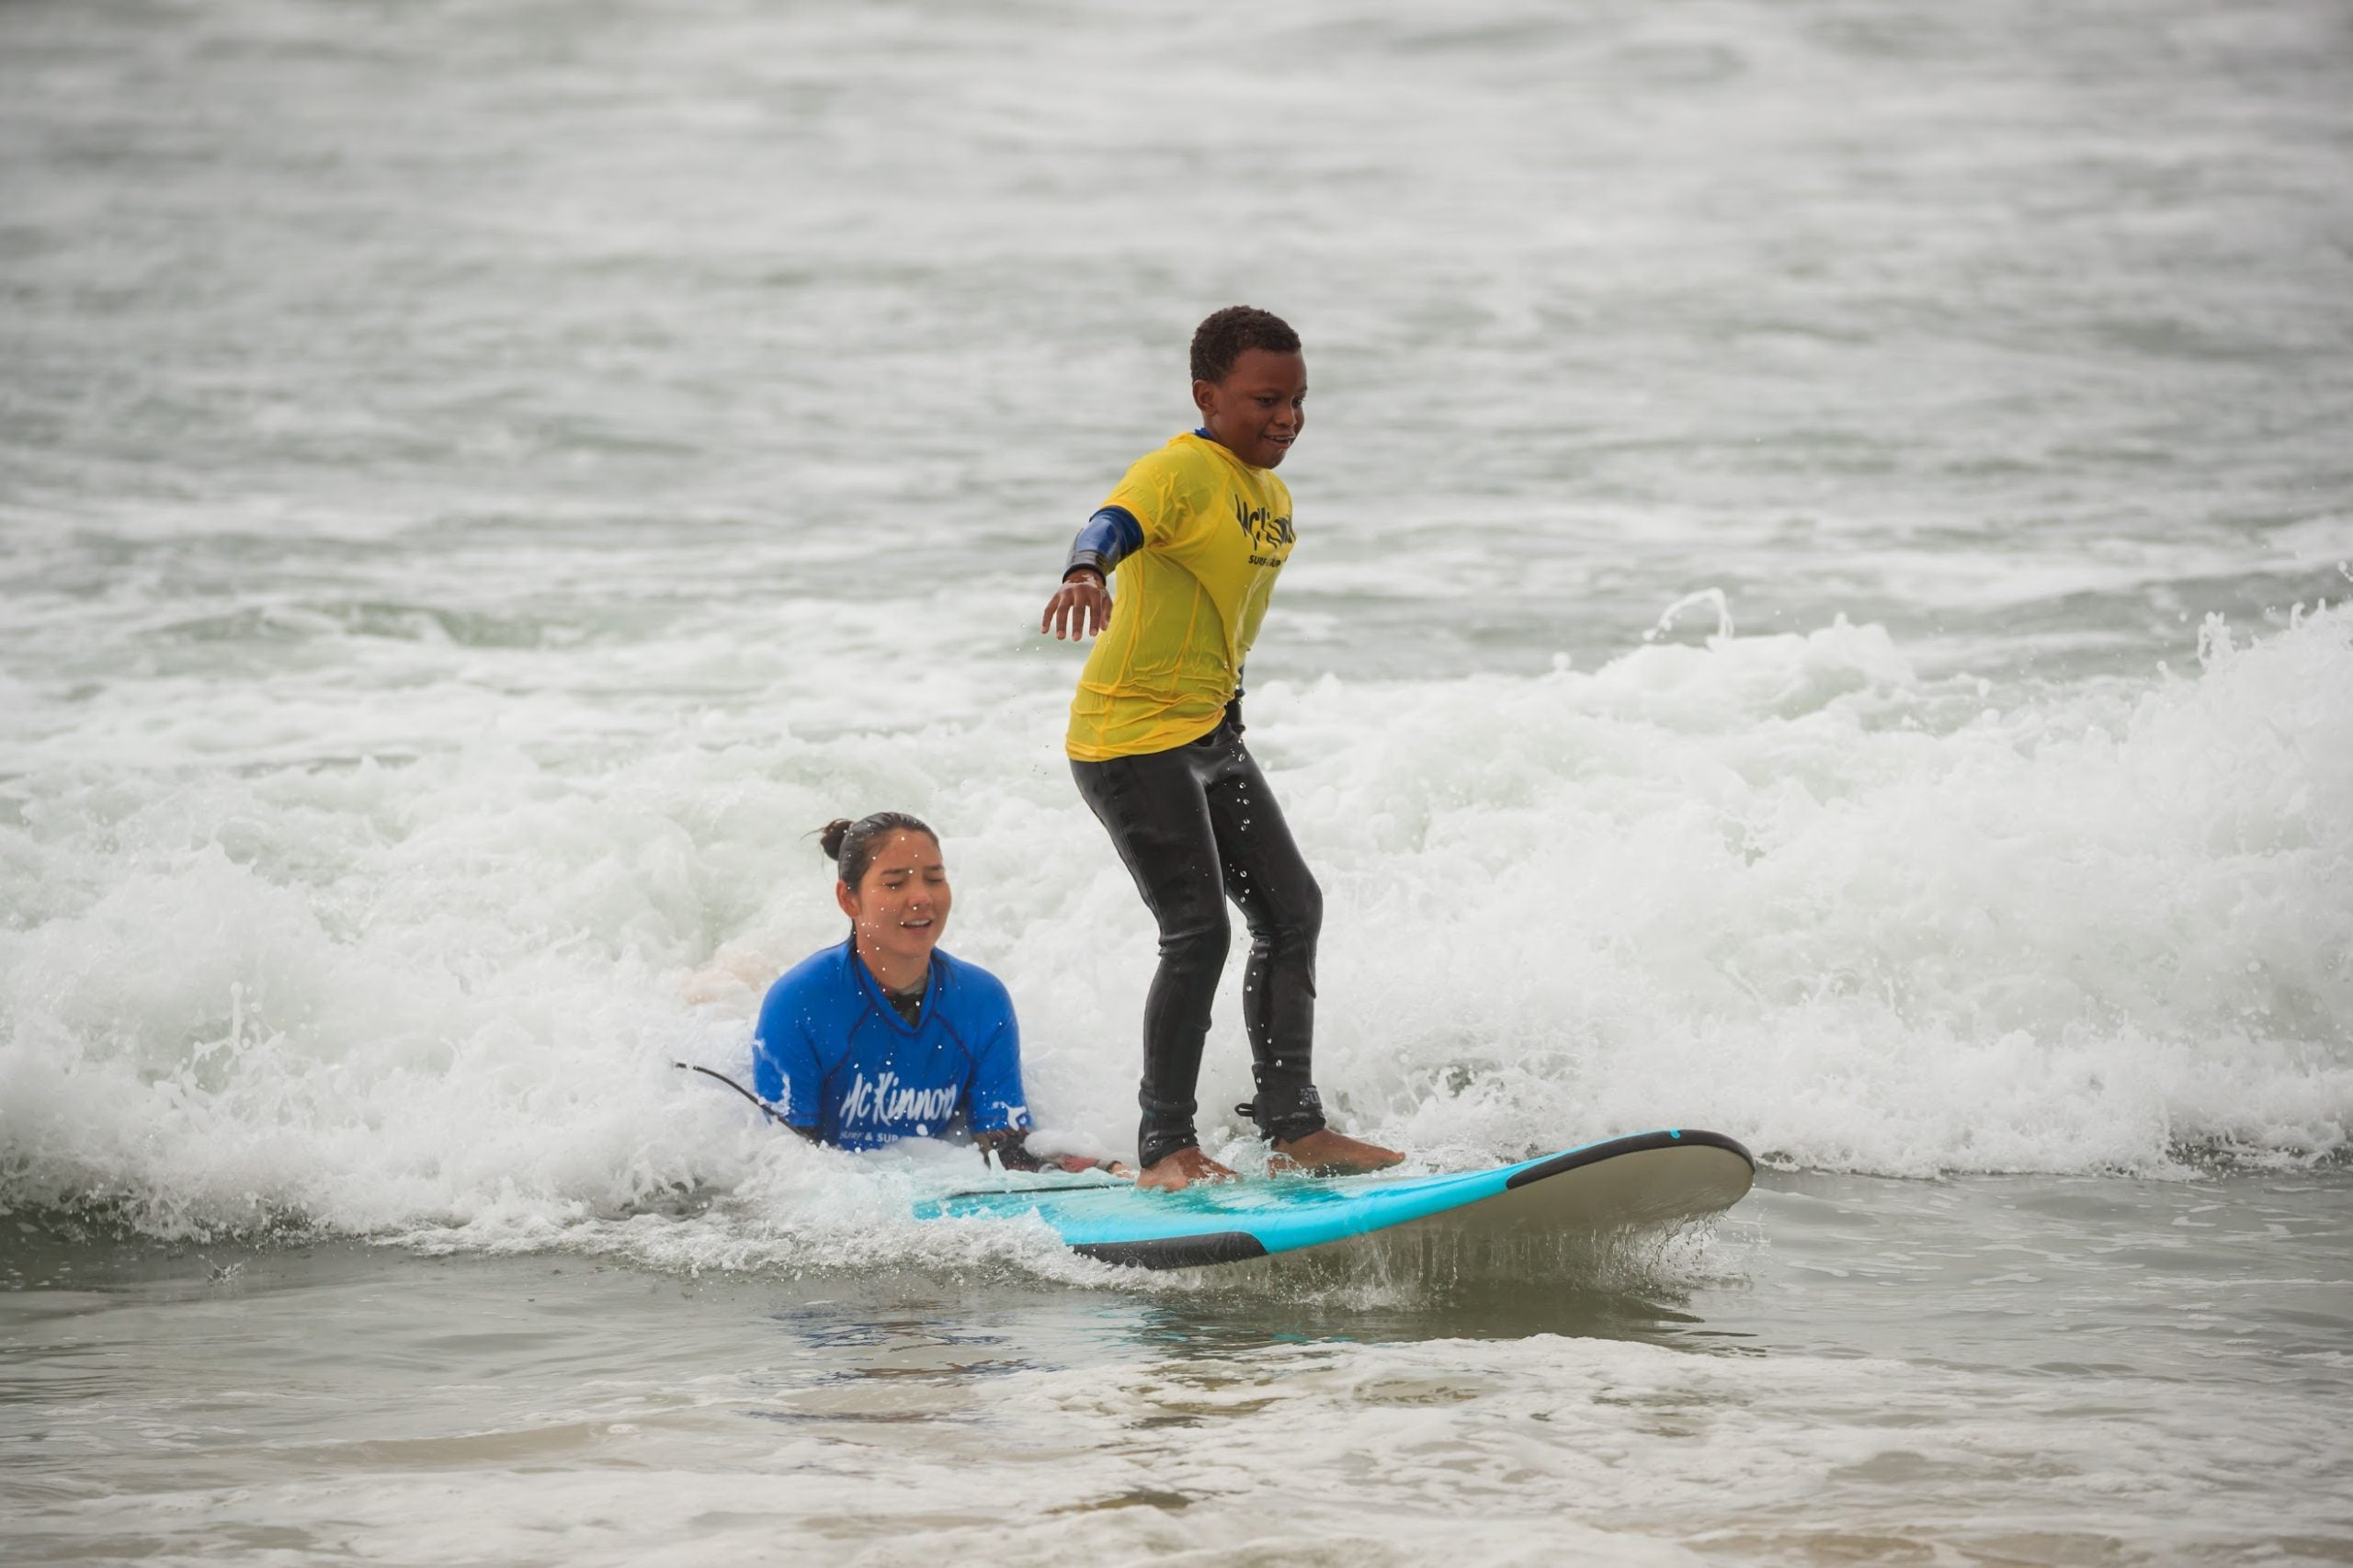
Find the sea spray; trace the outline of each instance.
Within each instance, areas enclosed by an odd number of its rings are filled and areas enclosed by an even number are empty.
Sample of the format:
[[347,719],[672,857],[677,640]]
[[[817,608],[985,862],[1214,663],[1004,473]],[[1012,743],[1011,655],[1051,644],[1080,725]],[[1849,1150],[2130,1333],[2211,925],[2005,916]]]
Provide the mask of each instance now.
[[[2165,1170],[2192,1151],[2292,1163],[2338,1154],[2352,1114],[2353,616],[2336,607],[2249,640],[2210,631],[2196,670],[2017,690],[1993,703],[1966,677],[1923,678],[1882,629],[1836,622],[1812,632],[1643,645],[1594,670],[1417,682],[1267,681],[1252,691],[1252,737],[1327,895],[1318,1074],[1347,1122],[1444,1165],[1471,1165],[1652,1124],[1716,1126],[1786,1164],[1870,1172]],[[1118,1149],[1132,1123],[1133,1022],[1153,955],[1143,912],[1051,760],[1056,699],[1023,691],[995,719],[746,741],[745,720],[569,762],[484,734],[400,765],[193,764],[96,778],[57,767],[20,776],[0,846],[11,924],[0,933],[0,1201],[12,1208],[100,1207],[147,1232],[180,1235],[276,1221],[490,1246],[734,1194],[699,1231],[714,1256],[756,1244],[745,1204],[786,1158],[749,1108],[667,1065],[680,1059],[740,1069],[764,979],[840,932],[804,829],[843,805],[896,804],[942,819],[961,900],[949,947],[1000,971],[1022,1009],[1032,1099],[1050,1128]],[[1202,1095],[1212,1108],[1247,1093],[1233,975],[1221,997]],[[898,1199],[842,1195],[844,1227],[801,1188],[768,1204],[796,1233],[845,1235]],[[1213,1140],[1245,1131],[1212,1110]]]
[[[2238,651],[2213,640],[2199,677],[2053,688],[2006,710],[1954,715],[1957,682],[1925,687],[1873,628],[1633,653],[1591,677],[1477,684],[1391,716],[1382,744],[1417,756],[1406,766],[1350,769],[1331,751],[1284,785],[1321,823],[1355,830],[1331,925],[1415,931],[1427,963],[1337,944],[1324,975],[1335,1006],[1330,1037],[1357,1070],[1325,1070],[1344,1085],[1385,1072],[1416,1140],[1526,1149],[1563,1124],[1641,1125],[1683,1119],[1732,1128],[1792,1162],[1870,1170],[2163,1168],[2177,1147],[2215,1145],[2288,1159],[2340,1149],[2353,1082],[2353,701],[2342,608]],[[1305,705],[1327,713],[1348,699],[1336,689]],[[1444,1048],[1392,1053],[1416,1035]]]

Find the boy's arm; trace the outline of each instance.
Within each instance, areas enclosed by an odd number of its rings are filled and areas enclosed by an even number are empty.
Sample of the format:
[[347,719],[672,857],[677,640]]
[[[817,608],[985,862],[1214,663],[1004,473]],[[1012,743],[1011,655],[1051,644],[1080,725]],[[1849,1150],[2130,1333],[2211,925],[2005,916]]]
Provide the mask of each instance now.
[[1107,506],[1094,514],[1074,540],[1060,586],[1041,616],[1041,632],[1051,631],[1058,640],[1091,636],[1108,626],[1113,602],[1108,587],[1108,576],[1121,560],[1143,546],[1143,529],[1132,512],[1121,506]]
[[1087,637],[1107,629],[1114,604],[1107,584],[1120,562],[1145,547],[1163,531],[1170,496],[1171,479],[1165,454],[1154,453],[1134,464],[1109,497],[1079,531],[1066,558],[1062,585],[1049,601],[1040,627],[1061,640]]
[[1097,511],[1077,535],[1067,558],[1061,586],[1051,598],[1041,617],[1040,631],[1051,631],[1058,640],[1087,637],[1107,629],[1114,602],[1108,587],[1108,575],[1121,559],[1142,546],[1142,528],[1125,507],[1108,506]]
[[1066,562],[1063,579],[1067,583],[1074,571],[1092,568],[1100,582],[1107,579],[1121,560],[1143,546],[1143,528],[1133,513],[1124,506],[1113,505],[1097,510],[1076,535]]

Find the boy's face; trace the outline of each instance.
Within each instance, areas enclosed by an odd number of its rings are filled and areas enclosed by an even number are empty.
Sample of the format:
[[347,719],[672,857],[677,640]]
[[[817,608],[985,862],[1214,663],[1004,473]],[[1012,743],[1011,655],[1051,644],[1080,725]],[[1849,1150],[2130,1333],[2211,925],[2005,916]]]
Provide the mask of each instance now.
[[1195,381],[1193,396],[1211,437],[1248,464],[1271,470],[1280,464],[1303,426],[1307,378],[1302,355],[1254,348],[1244,350],[1225,378],[1220,381]]

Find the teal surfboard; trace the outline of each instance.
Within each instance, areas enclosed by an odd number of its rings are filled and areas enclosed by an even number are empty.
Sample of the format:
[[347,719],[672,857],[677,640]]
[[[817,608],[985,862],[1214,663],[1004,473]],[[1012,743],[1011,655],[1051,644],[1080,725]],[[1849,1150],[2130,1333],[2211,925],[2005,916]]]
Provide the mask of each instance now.
[[1090,1177],[1025,1177],[1007,1187],[962,1192],[916,1205],[918,1219],[1042,1219],[1075,1251],[1104,1261],[1150,1268],[1188,1267],[1237,1262],[1327,1245],[1379,1233],[1459,1232],[1499,1239],[1574,1237],[1669,1225],[1715,1213],[1740,1200],[1754,1182],[1754,1159],[1741,1142],[1697,1129],[1629,1134],[1491,1170],[1418,1176],[1283,1177],[1199,1185],[1176,1192],[1142,1191],[1129,1182]]

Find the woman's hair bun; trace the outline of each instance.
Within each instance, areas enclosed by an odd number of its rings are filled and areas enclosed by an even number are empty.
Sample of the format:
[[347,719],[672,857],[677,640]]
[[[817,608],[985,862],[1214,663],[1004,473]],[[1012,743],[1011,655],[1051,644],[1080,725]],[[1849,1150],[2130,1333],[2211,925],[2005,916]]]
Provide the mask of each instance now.
[[852,819],[841,818],[831,821],[819,830],[819,843],[821,850],[829,861],[838,861],[845,840],[854,825]]
[[821,850],[836,865],[838,879],[855,889],[860,885],[874,858],[895,831],[913,831],[938,841],[938,835],[921,820],[899,811],[877,812],[858,820],[836,819],[818,831]]

